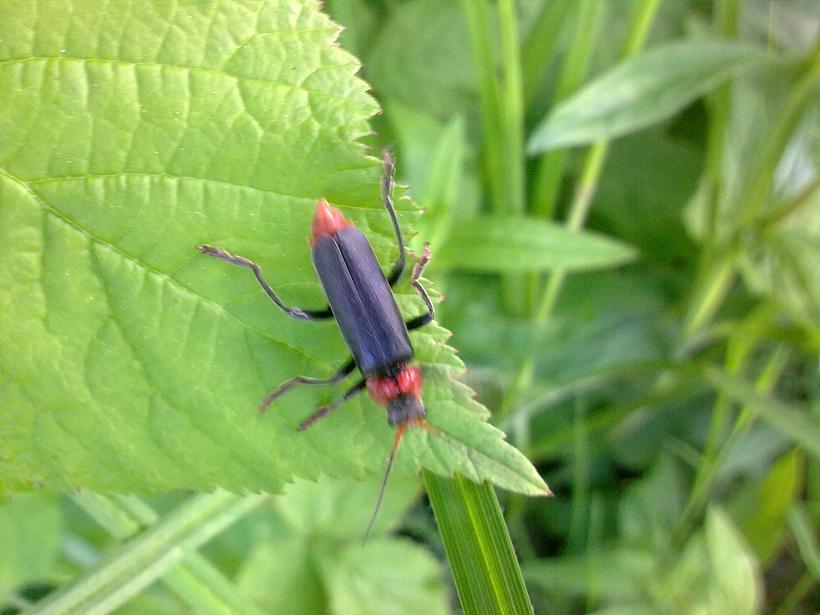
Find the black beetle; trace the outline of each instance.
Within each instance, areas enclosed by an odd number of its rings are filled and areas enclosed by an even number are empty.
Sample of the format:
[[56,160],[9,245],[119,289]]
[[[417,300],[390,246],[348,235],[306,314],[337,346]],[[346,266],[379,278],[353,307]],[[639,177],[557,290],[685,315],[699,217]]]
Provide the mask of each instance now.
[[317,202],[312,227],[311,243],[313,263],[330,305],[321,311],[288,307],[265,280],[258,265],[243,257],[233,255],[220,248],[208,245],[197,246],[199,251],[230,263],[250,269],[270,299],[289,316],[301,320],[335,319],[352,356],[332,377],[326,379],[298,376],[287,380],[263,400],[259,411],[263,411],[276,399],[296,384],[327,385],[338,383],[358,367],[364,377],[330,405],[320,407],[298,426],[303,431],[366,388],[374,401],[386,408],[389,425],[397,428],[384,478],[368,533],[375,519],[403,432],[408,426],[417,425],[435,431],[424,419],[425,409],[420,397],[422,378],[420,368],[408,364],[415,355],[407,332],[423,326],[434,320],[434,307],[419,278],[430,257],[429,246],[425,245],[422,256],[412,270],[410,282],[425,303],[428,312],[404,322],[390,288],[401,278],[406,266],[405,245],[392,201],[394,166],[391,156],[385,153],[383,157],[385,170],[382,182],[382,199],[392,222],[400,252],[388,276],[384,275],[366,236],[323,198]]

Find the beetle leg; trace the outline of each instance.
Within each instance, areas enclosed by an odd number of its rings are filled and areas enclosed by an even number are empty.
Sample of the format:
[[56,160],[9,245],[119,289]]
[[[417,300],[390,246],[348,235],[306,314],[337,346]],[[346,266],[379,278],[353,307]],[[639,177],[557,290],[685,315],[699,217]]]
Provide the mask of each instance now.
[[396,261],[395,261],[387,278],[389,285],[392,287],[401,276],[404,271],[406,263],[405,248],[400,227],[392,200],[392,194],[394,182],[394,176],[395,168],[393,158],[389,151],[385,150],[381,153],[384,166],[384,173],[381,184],[382,192],[382,198],[385,208],[390,216],[396,237],[399,253]]
[[317,421],[321,419],[366,388],[366,380],[362,379],[345,392],[341,397],[330,404],[319,408],[299,425],[299,431],[303,431],[314,425]]
[[294,386],[298,384],[317,385],[329,385],[334,384],[342,380],[355,369],[355,360],[351,358],[331,377],[326,379],[302,376],[296,376],[285,381],[264,399],[259,408],[260,413],[264,412],[270,405],[274,401]]
[[414,318],[406,322],[407,329],[411,330],[419,328],[427,324],[433,320],[435,316],[435,310],[427,292],[421,284],[419,280],[424,269],[431,257],[431,253],[429,244],[425,243],[422,255],[419,260],[415,265],[413,269],[410,282],[424,302],[427,308],[428,312],[420,316]]
[[293,318],[303,320],[316,320],[332,318],[333,314],[329,307],[322,310],[305,310],[298,308],[287,307],[284,303],[269,285],[264,278],[258,265],[251,261],[243,257],[233,255],[226,251],[220,248],[208,245],[201,245],[196,248],[201,252],[232,264],[250,269],[254,274],[258,282],[269,297],[280,309]]

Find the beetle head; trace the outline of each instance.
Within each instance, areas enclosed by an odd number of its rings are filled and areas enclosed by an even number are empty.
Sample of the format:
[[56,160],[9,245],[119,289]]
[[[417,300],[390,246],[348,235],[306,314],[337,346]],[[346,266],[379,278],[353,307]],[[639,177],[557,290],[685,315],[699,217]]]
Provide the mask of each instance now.
[[420,397],[422,382],[421,370],[416,366],[402,365],[394,375],[372,376],[367,379],[367,387],[371,397],[375,402],[387,409],[388,422],[393,426],[411,423],[417,423],[425,416],[425,409]]
[[425,408],[420,398],[412,395],[399,395],[388,402],[387,409],[387,414],[389,425],[394,426],[415,423],[424,417],[425,413]]
[[425,409],[420,397],[422,382],[421,370],[415,366],[400,365],[383,375],[368,377],[366,383],[370,395],[375,402],[386,408],[389,425],[396,427],[393,445],[376,505],[365,535],[366,542],[379,511],[398,448],[406,428],[415,425],[433,432],[437,431],[424,420]]

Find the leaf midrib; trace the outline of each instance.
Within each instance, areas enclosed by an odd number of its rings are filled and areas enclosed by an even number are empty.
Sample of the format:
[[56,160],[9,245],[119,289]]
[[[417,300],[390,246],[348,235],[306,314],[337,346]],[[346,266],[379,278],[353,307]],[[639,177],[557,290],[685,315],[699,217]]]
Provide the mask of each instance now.
[[[120,248],[84,228],[68,217],[62,212],[51,205],[25,181],[15,176],[5,169],[0,168],[0,175],[19,185],[38,203],[49,213],[66,225],[85,236],[89,239],[109,249],[124,260],[133,263],[147,272],[154,275],[163,281],[190,295],[196,300],[217,312],[223,313],[246,329],[250,329],[264,338],[297,353],[310,360],[329,368],[330,364],[317,357],[311,355],[300,348],[290,345],[286,341],[275,338],[270,333],[260,329],[245,321],[228,311],[222,305],[204,297],[172,276],[155,268],[140,260],[136,257],[125,252]],[[192,260],[198,254],[192,248]]]
[[[331,99],[336,99],[355,104],[360,101],[349,96],[309,88],[301,84],[266,79],[241,76],[213,68],[188,66],[158,62],[147,61],[143,62],[123,60],[110,58],[86,58],[63,55],[65,56],[29,56],[4,60],[0,61],[0,66],[18,64],[32,64],[40,62],[77,62],[83,64],[96,63],[135,68],[140,66],[163,69],[176,70],[187,72],[196,72],[249,83],[262,83],[279,87],[298,90],[309,94]],[[361,65],[357,62],[344,64],[335,64],[331,65],[333,69],[353,68],[359,69]],[[366,91],[362,89],[356,93],[365,95]]]

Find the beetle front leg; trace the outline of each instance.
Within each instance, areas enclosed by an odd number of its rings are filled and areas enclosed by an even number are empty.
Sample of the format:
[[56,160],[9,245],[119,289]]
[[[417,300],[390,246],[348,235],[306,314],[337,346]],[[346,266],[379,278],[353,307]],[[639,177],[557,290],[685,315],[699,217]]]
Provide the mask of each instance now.
[[382,157],[384,168],[384,173],[381,184],[382,194],[382,200],[387,211],[391,219],[399,250],[399,254],[386,279],[391,287],[398,281],[404,271],[406,264],[406,259],[405,248],[401,231],[393,203],[392,198],[395,168],[392,156],[386,149],[382,153]]
[[269,297],[280,309],[293,318],[303,320],[318,320],[332,318],[333,314],[329,307],[322,310],[304,310],[300,308],[294,308],[286,306],[284,303],[266,281],[262,275],[260,267],[255,263],[243,257],[233,255],[226,251],[220,248],[204,244],[196,247],[201,252],[232,264],[250,269],[254,274],[258,282]]
[[325,417],[344,403],[359,393],[366,388],[366,380],[362,379],[345,392],[341,397],[330,404],[319,408],[299,425],[298,430],[303,431],[311,427],[319,420]]
[[429,312],[414,318],[406,322],[407,329],[411,330],[419,328],[431,322],[435,317],[435,311],[434,306],[426,290],[419,281],[424,269],[430,260],[431,256],[431,251],[428,243],[425,243],[422,255],[419,260],[415,265],[413,269],[410,282],[424,302]]

